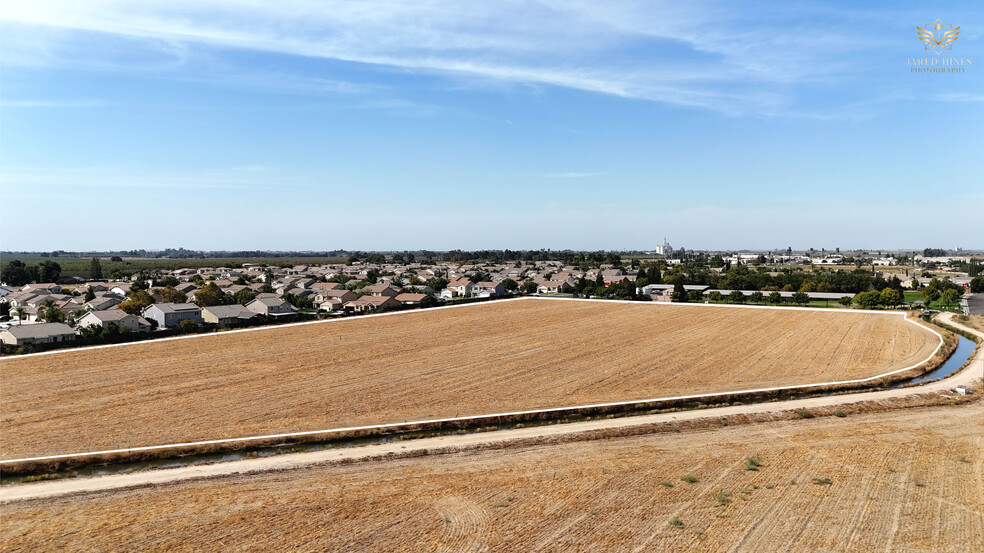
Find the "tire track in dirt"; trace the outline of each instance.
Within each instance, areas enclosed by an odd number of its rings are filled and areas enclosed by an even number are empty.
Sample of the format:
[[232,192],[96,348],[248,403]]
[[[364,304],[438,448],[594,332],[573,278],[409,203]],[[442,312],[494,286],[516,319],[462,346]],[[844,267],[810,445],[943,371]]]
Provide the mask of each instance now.
[[434,506],[446,525],[445,531],[441,538],[437,551],[446,552],[457,552],[484,553],[491,550],[486,546],[485,538],[489,530],[489,520],[486,511],[475,502],[459,496],[439,500]]

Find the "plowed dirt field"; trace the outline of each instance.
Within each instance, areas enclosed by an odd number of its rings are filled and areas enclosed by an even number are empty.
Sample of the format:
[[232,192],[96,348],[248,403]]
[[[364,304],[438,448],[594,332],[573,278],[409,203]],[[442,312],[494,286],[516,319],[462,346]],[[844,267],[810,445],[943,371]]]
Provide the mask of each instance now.
[[[838,418],[833,417],[500,450],[471,451],[427,457],[369,462],[181,483],[158,487],[4,504],[0,533],[5,551],[110,551],[159,550],[182,551],[611,551],[976,552],[984,550],[984,402],[964,406],[920,408]],[[748,470],[750,457],[757,460],[756,470]]]
[[294,326],[18,358],[0,360],[0,460],[205,440],[496,413],[865,378],[926,360],[938,344],[938,336],[896,314],[868,314],[836,310],[768,309],[529,299]]

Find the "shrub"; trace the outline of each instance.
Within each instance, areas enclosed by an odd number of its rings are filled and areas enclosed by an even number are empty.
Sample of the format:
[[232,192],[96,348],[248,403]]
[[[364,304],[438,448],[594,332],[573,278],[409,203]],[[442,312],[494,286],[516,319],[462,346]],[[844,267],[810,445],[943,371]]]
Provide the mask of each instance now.
[[842,418],[847,416],[845,412],[842,410],[838,410],[833,414],[837,417],[838,417]]
[[675,486],[671,483],[672,482],[664,481],[660,483],[663,487],[671,488]]
[[694,483],[698,482],[698,480],[695,476],[691,474],[688,474],[681,477],[681,480],[688,483]]
[[813,478],[812,483],[816,485],[832,485],[832,480],[829,478]]
[[797,413],[798,418],[803,419],[808,419],[813,418],[814,415],[809,411],[807,410],[798,410]]
[[757,471],[761,463],[757,457],[750,457],[745,459],[744,467],[745,465],[745,470],[750,471]]
[[716,501],[720,505],[726,505],[729,501],[730,495],[731,494],[721,489],[715,496]]
[[681,521],[680,521],[678,517],[674,517],[674,518],[670,520],[669,524],[677,528],[683,528],[685,524]]

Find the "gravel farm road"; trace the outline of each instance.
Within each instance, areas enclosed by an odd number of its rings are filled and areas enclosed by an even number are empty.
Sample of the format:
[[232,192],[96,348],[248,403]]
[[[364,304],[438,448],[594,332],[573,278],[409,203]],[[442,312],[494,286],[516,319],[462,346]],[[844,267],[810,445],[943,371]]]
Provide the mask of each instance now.
[[[706,409],[524,428],[460,435],[452,435],[404,441],[240,460],[226,462],[85,478],[75,478],[23,484],[6,485],[0,488],[0,503],[76,494],[160,485],[178,481],[299,468],[334,461],[363,459],[385,455],[446,448],[464,448],[492,443],[598,430],[630,427],[658,423],[787,410],[807,409],[936,392],[946,393],[958,385],[980,384],[984,377],[984,348],[978,348],[968,366],[958,373],[945,380],[910,388],[809,398],[767,403],[740,405]],[[983,338],[984,334],[953,322],[953,313],[943,313],[937,316],[943,322]]]

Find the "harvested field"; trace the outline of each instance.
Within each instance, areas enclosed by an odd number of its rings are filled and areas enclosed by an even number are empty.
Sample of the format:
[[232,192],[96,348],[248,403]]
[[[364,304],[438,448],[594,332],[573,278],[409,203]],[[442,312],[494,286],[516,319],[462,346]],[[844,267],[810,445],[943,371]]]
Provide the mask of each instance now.
[[3,393],[0,402],[0,459],[5,459],[343,427],[793,385],[869,377],[920,362],[931,354],[939,342],[936,335],[895,315],[792,309],[759,309],[581,301],[522,300],[306,325],[3,360],[0,364]]
[[187,550],[544,551],[931,551],[974,552],[984,550],[984,403],[978,401],[964,406],[919,408],[873,414],[790,421],[562,444],[460,453],[196,481],[152,488],[5,504],[1,527],[4,550]]

